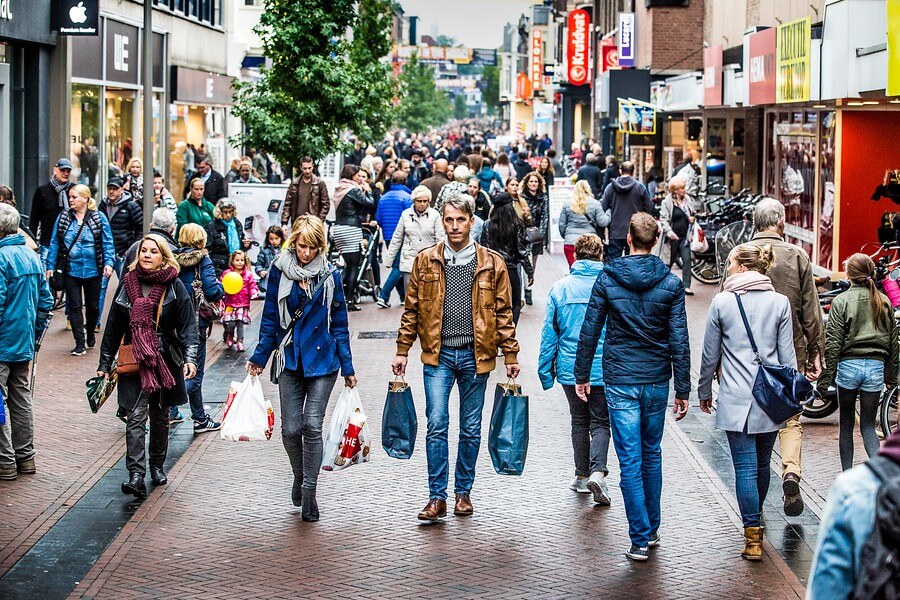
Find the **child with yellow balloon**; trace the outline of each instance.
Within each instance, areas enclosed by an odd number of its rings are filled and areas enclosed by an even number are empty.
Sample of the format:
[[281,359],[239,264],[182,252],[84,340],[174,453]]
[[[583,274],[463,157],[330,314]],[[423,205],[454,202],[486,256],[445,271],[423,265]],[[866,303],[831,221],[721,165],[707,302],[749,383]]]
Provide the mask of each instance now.
[[252,271],[247,265],[247,256],[242,250],[232,252],[229,261],[230,268],[223,272],[221,280],[225,293],[224,303],[225,309],[222,319],[225,330],[225,341],[228,348],[234,347],[238,352],[244,352],[244,326],[250,324],[250,302],[259,295],[258,287]]

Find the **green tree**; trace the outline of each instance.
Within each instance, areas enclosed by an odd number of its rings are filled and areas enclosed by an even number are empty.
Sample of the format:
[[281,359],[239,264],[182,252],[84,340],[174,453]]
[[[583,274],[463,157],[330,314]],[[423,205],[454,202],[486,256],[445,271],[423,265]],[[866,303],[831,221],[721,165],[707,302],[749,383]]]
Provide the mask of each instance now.
[[468,115],[468,108],[466,100],[466,95],[461,92],[454,97],[453,114],[454,118],[459,119],[465,119]]
[[446,94],[437,88],[435,84],[433,67],[419,61],[416,54],[404,65],[399,77],[401,90],[399,107],[397,107],[396,120],[399,126],[410,131],[421,132],[431,127],[445,123],[450,115],[450,104]]
[[482,72],[482,80],[485,82],[483,92],[483,102],[487,107],[489,113],[494,114],[499,113],[500,97],[500,76],[499,67],[495,66],[485,66]]
[[[381,59],[389,53],[391,42],[391,21],[396,5],[394,0],[266,0],[256,31],[261,38],[264,54],[271,62],[258,82],[236,82],[234,114],[243,120],[246,131],[231,139],[233,143],[249,145],[272,153],[281,160],[296,165],[302,156],[308,155],[318,159],[343,147],[342,136],[349,129],[361,139],[372,140],[381,137],[392,122],[394,98],[398,89],[388,64]],[[352,42],[347,35],[348,29],[353,32]]]

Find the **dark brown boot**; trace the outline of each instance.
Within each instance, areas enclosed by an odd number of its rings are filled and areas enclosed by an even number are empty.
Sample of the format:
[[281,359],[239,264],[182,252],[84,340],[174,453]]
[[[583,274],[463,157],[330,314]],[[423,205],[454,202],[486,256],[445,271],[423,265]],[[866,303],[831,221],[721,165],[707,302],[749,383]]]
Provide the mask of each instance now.
[[424,509],[418,514],[418,519],[425,521],[435,521],[446,516],[446,502],[438,499],[431,499]]
[[472,515],[474,510],[468,494],[456,494],[456,499],[454,513],[457,516],[468,516]]

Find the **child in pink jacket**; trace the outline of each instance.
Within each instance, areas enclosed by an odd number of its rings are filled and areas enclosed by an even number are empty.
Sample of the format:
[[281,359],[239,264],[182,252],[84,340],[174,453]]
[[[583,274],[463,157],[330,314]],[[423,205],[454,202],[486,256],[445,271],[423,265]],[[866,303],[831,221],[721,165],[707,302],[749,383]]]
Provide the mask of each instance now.
[[247,256],[242,250],[236,250],[230,256],[229,262],[230,268],[223,271],[222,278],[230,272],[238,273],[243,278],[243,287],[235,294],[225,294],[224,300],[225,310],[222,318],[222,322],[225,329],[225,340],[228,348],[236,347],[238,352],[244,352],[244,326],[251,324],[250,313],[250,301],[259,295],[259,290],[251,269],[247,265]]

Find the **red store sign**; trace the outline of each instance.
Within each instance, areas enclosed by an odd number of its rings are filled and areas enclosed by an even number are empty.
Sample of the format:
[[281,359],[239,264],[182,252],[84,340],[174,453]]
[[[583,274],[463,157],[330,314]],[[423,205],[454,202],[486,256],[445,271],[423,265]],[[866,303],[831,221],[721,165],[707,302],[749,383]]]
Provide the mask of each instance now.
[[609,40],[610,44],[605,42],[601,45],[601,55],[602,59],[601,64],[601,72],[605,72],[611,69],[619,69],[618,54],[618,48],[614,41]]
[[776,60],[777,28],[774,27],[749,35],[749,66],[747,75],[749,79],[749,95],[748,100],[750,105],[757,105],[772,104],[776,102],[776,76],[775,72]]
[[530,64],[530,79],[533,83],[533,87],[534,91],[540,90],[542,86],[543,66],[543,41],[541,28],[532,28],[531,33]]
[[704,68],[703,77],[704,99],[704,106],[720,106],[723,102],[723,45],[717,45],[711,47],[705,48],[703,52]]
[[589,80],[589,48],[590,16],[585,10],[579,9],[570,12],[568,16],[567,51],[567,78],[570,84],[576,86],[585,85]]

